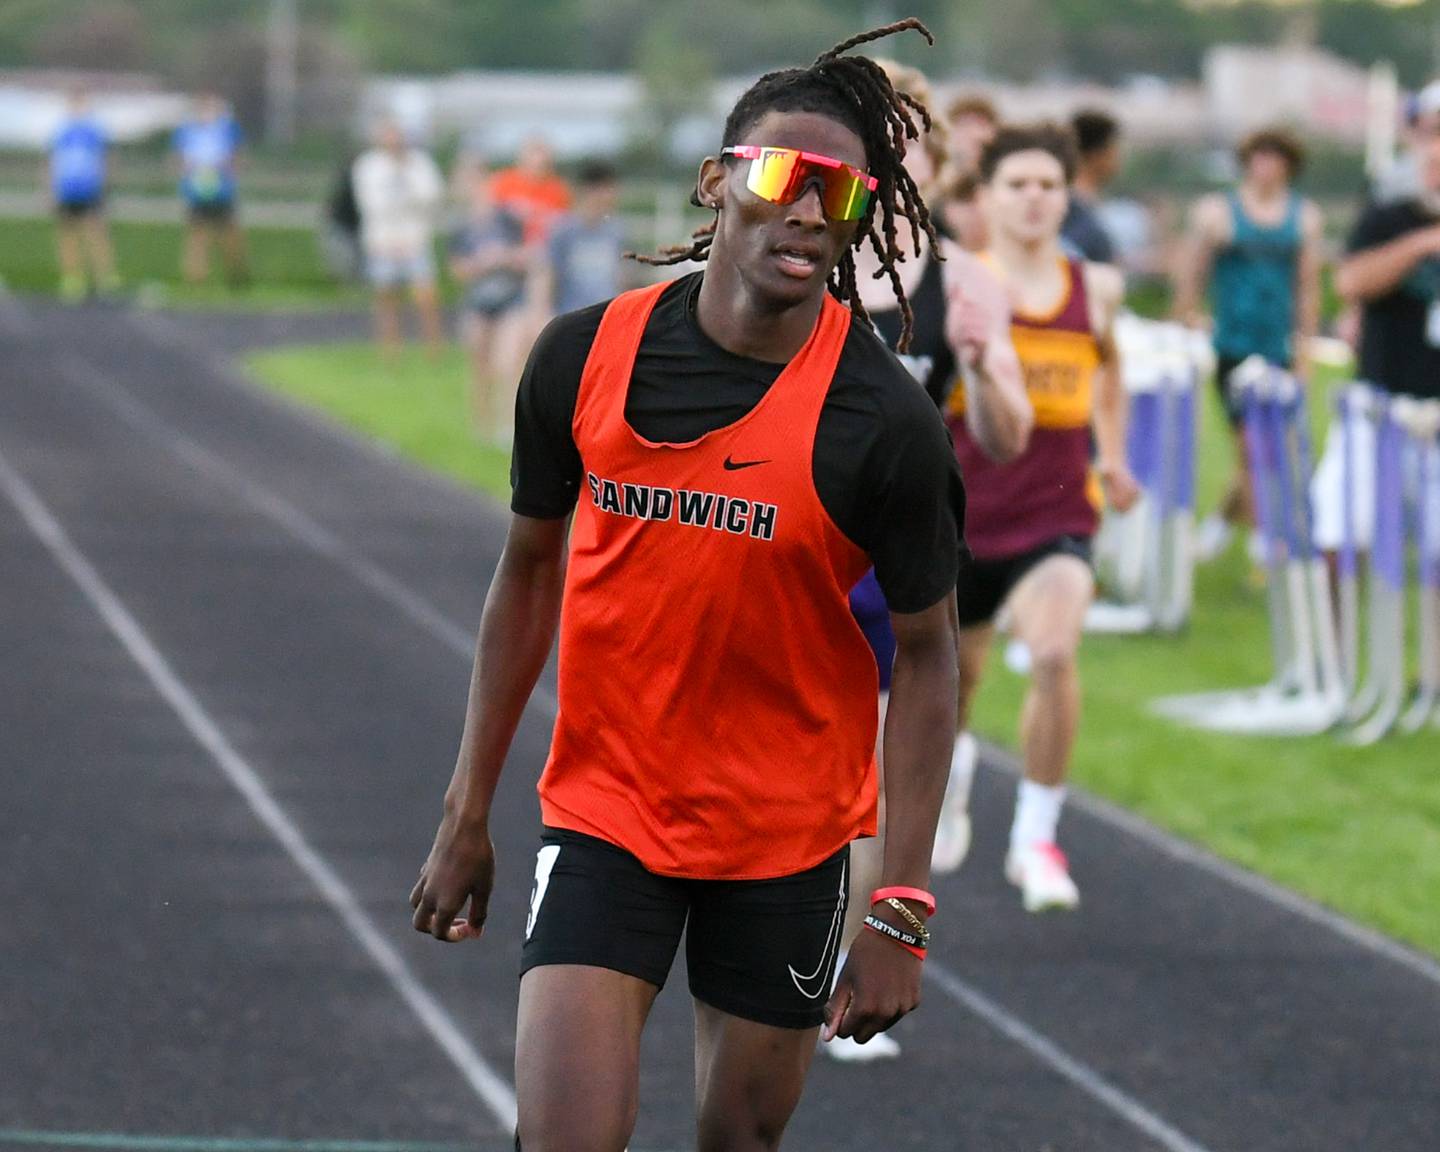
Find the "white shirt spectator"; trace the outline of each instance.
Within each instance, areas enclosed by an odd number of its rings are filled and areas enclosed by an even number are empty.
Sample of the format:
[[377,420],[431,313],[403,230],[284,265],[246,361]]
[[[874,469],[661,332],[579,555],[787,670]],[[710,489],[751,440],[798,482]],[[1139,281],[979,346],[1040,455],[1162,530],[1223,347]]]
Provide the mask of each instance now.
[[395,259],[412,259],[429,250],[432,239],[435,213],[443,194],[443,182],[440,171],[430,156],[421,150],[412,148],[400,154],[381,148],[373,148],[356,159],[353,171],[354,190],[361,218],[361,242],[368,256]]

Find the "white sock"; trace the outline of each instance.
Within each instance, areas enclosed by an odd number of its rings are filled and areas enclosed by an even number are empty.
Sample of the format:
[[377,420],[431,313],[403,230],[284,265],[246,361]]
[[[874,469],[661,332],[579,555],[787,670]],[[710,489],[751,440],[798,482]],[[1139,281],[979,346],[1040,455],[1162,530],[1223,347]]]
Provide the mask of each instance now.
[[1013,851],[1038,843],[1054,843],[1059,818],[1066,794],[1065,785],[1045,786],[1023,778],[1019,785],[1009,847]]
[[974,736],[967,730],[960,733],[956,738],[952,755],[950,774],[951,784],[961,786],[968,792],[973,777],[978,756],[978,747]]

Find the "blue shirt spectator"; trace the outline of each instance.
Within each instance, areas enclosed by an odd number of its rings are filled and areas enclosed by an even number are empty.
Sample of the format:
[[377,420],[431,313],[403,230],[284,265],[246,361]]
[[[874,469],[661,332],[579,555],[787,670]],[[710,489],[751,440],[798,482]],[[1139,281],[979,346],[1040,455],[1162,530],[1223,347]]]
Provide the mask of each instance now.
[[50,157],[51,191],[56,204],[70,209],[97,206],[103,197],[106,178],[106,153],[108,141],[105,131],[93,117],[81,112],[67,120],[52,139]]
[[554,307],[557,313],[573,311],[610,299],[620,292],[620,267],[624,250],[624,236],[621,222],[612,215],[595,221],[572,215],[556,225],[549,242],[549,256],[554,278]]
[[577,173],[574,211],[555,225],[547,242],[546,251],[550,289],[549,302],[556,313],[566,313],[608,300],[620,292],[620,269],[625,246],[623,227],[615,212],[618,202],[618,186],[614,170],[599,161],[589,161]]
[[185,201],[191,206],[228,205],[234,201],[236,190],[235,168],[237,154],[242,141],[241,130],[232,117],[216,102],[206,104],[199,118],[182,124],[175,132],[173,147],[180,159],[182,172],[180,188]]

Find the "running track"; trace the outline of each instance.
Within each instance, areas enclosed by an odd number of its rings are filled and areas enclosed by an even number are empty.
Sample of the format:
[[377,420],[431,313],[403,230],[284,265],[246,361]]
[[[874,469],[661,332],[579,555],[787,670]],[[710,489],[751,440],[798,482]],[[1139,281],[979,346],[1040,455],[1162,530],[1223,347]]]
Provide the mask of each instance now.
[[[0,1148],[89,1147],[238,1152],[289,1149],[509,1149],[515,978],[538,820],[532,785],[546,748],[554,698],[543,685],[523,724],[496,804],[500,875],[485,943],[445,949],[410,930],[406,897],[428,848],[458,739],[474,629],[503,531],[503,511],[255,390],[221,357],[244,346],[351,330],[344,321],[146,316],[0,300],[0,757],[6,780],[0,823]],[[897,1028],[903,1059],[862,1069],[819,1060],[785,1146],[795,1150],[961,1149],[982,1152],[1433,1152],[1440,1144],[1440,968],[1089,800],[1071,806],[1064,831],[1086,902],[1077,917],[1028,919],[998,874],[1013,780],[995,757],[976,783],[976,851],[961,874],[938,883],[942,906],[924,1006]],[[636,1152],[691,1148],[690,1021],[682,968],[660,999],[647,1034]]]

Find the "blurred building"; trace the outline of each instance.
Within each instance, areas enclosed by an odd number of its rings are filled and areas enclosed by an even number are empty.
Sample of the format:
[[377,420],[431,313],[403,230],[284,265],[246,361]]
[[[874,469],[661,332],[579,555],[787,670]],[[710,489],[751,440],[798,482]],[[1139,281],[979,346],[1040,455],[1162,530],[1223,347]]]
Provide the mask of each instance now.
[[1369,113],[1370,76],[1366,70],[1320,50],[1305,46],[1287,46],[1273,49],[1231,45],[1212,48],[1205,56],[1203,69],[1206,109],[1213,133],[1229,140],[1265,123],[1288,122],[1307,136],[1353,145],[1365,142]]
[[189,108],[189,96],[166,90],[157,76],[141,73],[84,71],[64,69],[0,69],[0,148],[40,149],[46,147],[65,115],[67,95],[79,87],[89,92],[92,112],[116,142],[131,142],[171,130],[183,120]]
[[[1289,122],[1310,137],[1352,146],[1364,142],[1367,118],[1367,73],[1322,51],[1302,46],[1275,47],[1219,46],[1206,53],[1202,83],[1168,81],[1159,77],[1140,77],[1116,88],[1089,82],[1040,81],[1029,85],[939,80],[934,86],[941,106],[958,91],[984,90],[1007,117],[1021,120],[1066,118],[1078,106],[1105,108],[1122,120],[1127,138],[1138,144],[1229,143],[1259,123]],[[536,132],[544,132],[561,158],[618,153],[646,124],[646,97],[642,81],[631,73],[507,72],[463,72],[443,77],[376,77],[365,83],[360,108],[362,125],[381,112],[398,115],[419,137],[458,135],[480,151],[499,156],[514,154],[522,140]],[[728,110],[753,77],[731,77],[714,83],[706,111],[679,119],[665,145],[675,158],[688,158],[714,147]]]

